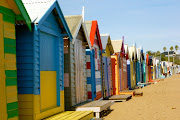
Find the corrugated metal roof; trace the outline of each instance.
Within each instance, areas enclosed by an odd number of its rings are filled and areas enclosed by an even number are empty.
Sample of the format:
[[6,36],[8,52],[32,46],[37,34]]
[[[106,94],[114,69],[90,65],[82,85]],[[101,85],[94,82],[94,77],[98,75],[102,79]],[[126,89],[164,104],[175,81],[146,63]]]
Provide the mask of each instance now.
[[39,21],[48,10],[56,1],[57,0],[22,0],[23,3],[31,19],[31,22],[38,23]]
[[91,29],[92,25],[92,21],[85,21],[86,28],[89,36],[90,36]]
[[82,15],[74,15],[72,16],[65,16],[65,19],[67,23],[73,37],[75,37],[75,35],[78,29],[81,24],[82,19]]
[[111,40],[112,45],[114,49],[115,54],[116,53],[121,51],[121,47],[122,47],[123,40]]

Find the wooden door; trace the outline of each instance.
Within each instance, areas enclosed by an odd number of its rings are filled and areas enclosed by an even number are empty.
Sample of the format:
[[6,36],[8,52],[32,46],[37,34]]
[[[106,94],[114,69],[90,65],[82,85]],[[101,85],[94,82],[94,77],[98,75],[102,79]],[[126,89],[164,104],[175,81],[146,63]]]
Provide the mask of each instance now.
[[41,111],[44,111],[57,107],[57,81],[58,63],[58,53],[57,48],[59,47],[58,44],[58,38],[55,36],[45,33],[41,32],[40,35],[40,85],[41,107]]

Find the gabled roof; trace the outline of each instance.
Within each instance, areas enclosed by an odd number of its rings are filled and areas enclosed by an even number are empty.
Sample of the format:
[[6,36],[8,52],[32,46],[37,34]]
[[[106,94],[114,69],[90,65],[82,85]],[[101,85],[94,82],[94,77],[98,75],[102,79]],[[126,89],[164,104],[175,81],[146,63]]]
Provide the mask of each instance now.
[[128,47],[129,51],[129,56],[132,61],[134,58],[134,47],[132,46],[130,46]]
[[128,44],[124,44],[125,53],[126,57],[126,59],[129,59],[130,57],[129,49]]
[[[73,37],[73,40],[77,40],[76,39],[76,38],[79,32],[81,27],[83,28],[83,31],[86,38],[87,43],[88,43],[90,50],[91,48],[91,44],[87,30],[85,25],[83,21],[82,15],[73,15],[71,16],[65,16],[65,19],[67,23]],[[74,42],[76,41],[72,41]]]
[[99,35],[101,36],[102,47],[104,51],[105,50],[107,46],[109,48],[110,54],[113,54],[114,52],[113,45],[112,47],[111,39],[109,34],[103,34]]
[[64,31],[62,32],[67,34],[67,35],[70,39],[71,41],[72,37],[72,36],[66,22],[63,14],[60,7],[58,2],[56,1],[58,0],[22,0],[27,11],[31,19],[31,22],[34,23],[38,24],[37,28],[38,27],[41,26],[41,25],[43,22],[54,9],[56,9],[57,14],[59,18],[58,19],[60,25],[62,30]]
[[38,23],[40,20],[45,14],[48,10],[56,1],[57,0],[22,0],[24,5],[28,12],[31,19],[31,22],[36,23]]
[[87,31],[89,35],[91,43],[91,46],[95,45],[94,44],[95,37],[97,34],[97,41],[98,39],[100,49],[103,50],[101,40],[99,29],[97,21],[85,21],[85,26],[86,24]]
[[121,49],[123,44],[123,40],[111,40],[112,45],[114,49],[115,54],[116,53],[121,52]]
[[137,58],[137,53],[136,46],[134,44],[133,46],[129,47],[130,55],[131,60],[136,60]]
[[142,48],[137,48],[137,58],[139,61],[142,60],[141,49]]

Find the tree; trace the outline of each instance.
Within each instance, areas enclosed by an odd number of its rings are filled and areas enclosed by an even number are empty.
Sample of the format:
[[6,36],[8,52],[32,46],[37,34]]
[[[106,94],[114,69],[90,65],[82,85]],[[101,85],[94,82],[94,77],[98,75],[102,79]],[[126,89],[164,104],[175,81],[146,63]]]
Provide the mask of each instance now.
[[172,45],[170,48],[170,49],[172,52],[174,48],[173,47]]
[[178,45],[175,45],[175,49],[176,51],[180,48],[179,47]]
[[166,51],[166,47],[163,47],[164,53]]
[[152,52],[150,51],[145,52],[150,56],[152,55]]
[[156,55],[157,53],[158,57],[160,55],[160,51],[157,51]]

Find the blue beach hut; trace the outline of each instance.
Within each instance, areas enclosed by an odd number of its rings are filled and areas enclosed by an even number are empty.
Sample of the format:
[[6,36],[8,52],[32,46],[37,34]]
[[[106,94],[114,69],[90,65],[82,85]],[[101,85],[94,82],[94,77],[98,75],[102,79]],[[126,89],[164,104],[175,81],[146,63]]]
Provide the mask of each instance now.
[[63,38],[66,37],[71,40],[72,36],[65,20],[63,14],[59,5],[56,0],[23,0],[23,2],[31,19],[32,32],[29,32],[28,28],[20,24],[16,26],[17,34],[16,33],[17,39],[17,50],[16,48],[17,56],[17,79],[18,83],[19,115],[20,120],[39,120],[58,113],[64,111],[64,42]]

